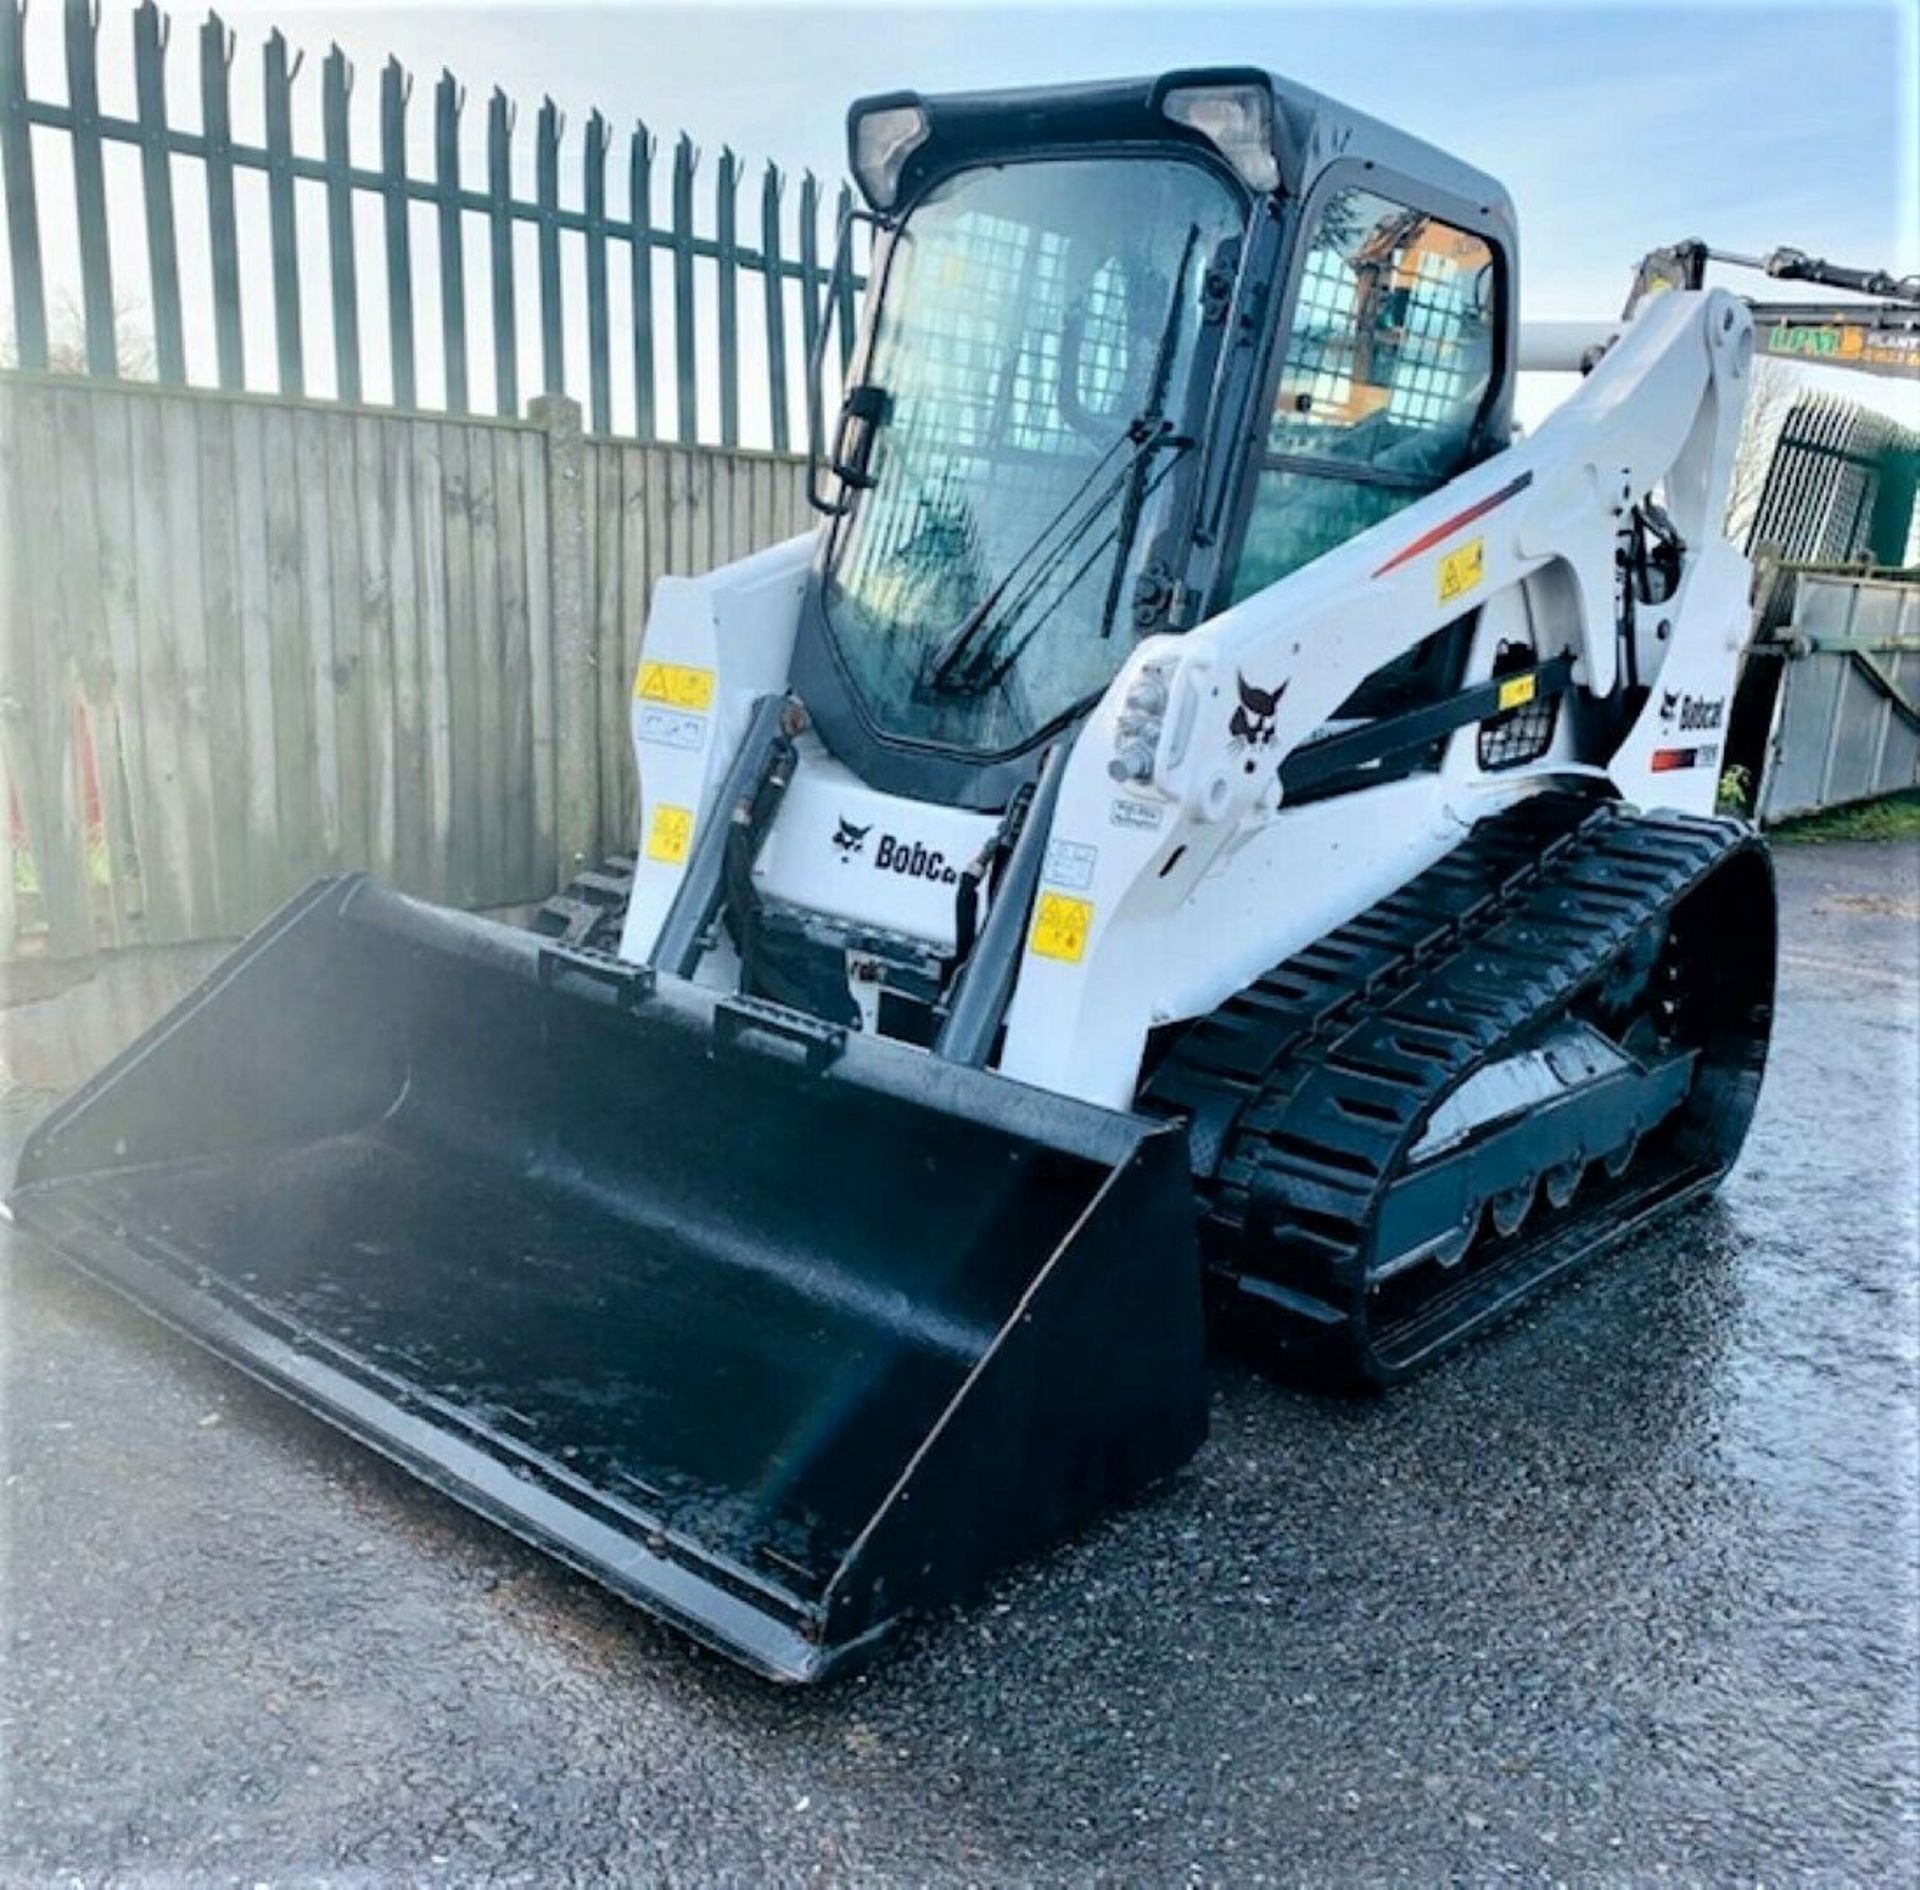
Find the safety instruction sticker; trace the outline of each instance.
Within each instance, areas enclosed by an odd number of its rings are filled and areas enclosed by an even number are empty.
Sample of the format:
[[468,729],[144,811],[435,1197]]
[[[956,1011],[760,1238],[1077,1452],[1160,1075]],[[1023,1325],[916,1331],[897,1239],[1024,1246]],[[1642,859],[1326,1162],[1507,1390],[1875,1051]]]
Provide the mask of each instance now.
[[707,716],[664,708],[653,704],[646,704],[637,711],[637,735],[641,742],[695,752],[703,746],[708,723]]
[[1485,541],[1483,537],[1471,540],[1440,560],[1438,568],[1438,600],[1443,604],[1462,596],[1476,588],[1483,579]]
[[1091,901],[1043,890],[1039,897],[1030,940],[1030,949],[1034,954],[1072,963],[1079,963],[1084,956],[1094,908]]
[[638,700],[659,703],[681,711],[704,712],[710,708],[715,688],[715,673],[710,669],[670,663],[645,661],[639,665],[633,693]]
[[1537,675],[1532,673],[1511,677],[1500,682],[1497,698],[1497,706],[1500,711],[1508,711],[1522,707],[1532,702],[1537,694]]
[[1097,849],[1090,845],[1056,838],[1049,841],[1042,871],[1043,878],[1076,891],[1085,890],[1092,885],[1097,859]]
[[645,851],[648,858],[670,865],[677,865],[684,861],[689,849],[694,823],[692,810],[663,803],[655,807],[649,827]]

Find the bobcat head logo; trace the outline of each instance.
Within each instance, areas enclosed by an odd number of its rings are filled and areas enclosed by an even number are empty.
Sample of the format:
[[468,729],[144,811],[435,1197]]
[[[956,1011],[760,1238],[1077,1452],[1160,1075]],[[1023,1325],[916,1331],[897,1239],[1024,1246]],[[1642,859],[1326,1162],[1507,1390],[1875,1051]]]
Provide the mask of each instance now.
[[1237,675],[1238,699],[1228,730],[1234,742],[1245,751],[1245,769],[1250,774],[1257,770],[1261,751],[1273,742],[1277,709],[1288,685],[1284,680],[1271,690],[1264,690],[1250,684],[1243,675]]
[[1680,698],[1678,691],[1663,690],[1659,710],[1659,716],[1662,723],[1670,726],[1678,715]]
[[840,816],[832,842],[838,850],[843,864],[862,851],[867,837],[871,830],[871,824],[856,827]]

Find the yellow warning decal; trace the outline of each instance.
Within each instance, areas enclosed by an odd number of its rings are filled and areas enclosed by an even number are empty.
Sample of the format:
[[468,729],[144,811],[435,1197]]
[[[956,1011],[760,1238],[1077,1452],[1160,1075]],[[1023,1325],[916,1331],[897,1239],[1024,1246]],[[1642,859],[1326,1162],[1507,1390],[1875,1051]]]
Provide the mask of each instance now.
[[661,703],[682,710],[704,712],[711,706],[715,685],[715,673],[708,669],[662,662],[642,662],[637,673],[634,690],[635,699]]
[[1090,901],[1044,890],[1040,895],[1030,940],[1032,953],[1071,963],[1079,963],[1084,955],[1094,910]]
[[688,853],[694,822],[692,810],[662,803],[654,811],[650,825],[645,851],[648,858],[675,866],[683,861]]
[[1464,595],[1478,586],[1483,579],[1485,538],[1475,538],[1442,558],[1438,567],[1438,601],[1445,603]]
[[1533,701],[1537,692],[1537,673],[1529,673],[1508,678],[1500,683],[1497,700],[1499,711],[1506,711],[1522,707]]

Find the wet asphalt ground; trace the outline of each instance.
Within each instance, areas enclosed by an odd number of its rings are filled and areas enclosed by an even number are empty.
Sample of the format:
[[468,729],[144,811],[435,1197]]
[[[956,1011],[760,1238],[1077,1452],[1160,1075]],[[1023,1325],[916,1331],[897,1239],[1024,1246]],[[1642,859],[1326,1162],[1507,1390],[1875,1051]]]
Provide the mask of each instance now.
[[[1785,955],[1775,1057],[1749,1151],[1723,1192],[1386,1401],[1336,1402],[1221,1369],[1210,1445],[1167,1490],[1001,1584],[982,1604],[913,1629],[881,1666],[821,1694],[783,1695],[698,1652],[5,1237],[0,1257],[5,1583],[0,1612],[0,1874],[7,1881],[1015,1882],[1907,1882],[1920,1856],[1920,847],[1783,849]],[[48,1098],[16,1092],[5,1113],[9,1151]]]

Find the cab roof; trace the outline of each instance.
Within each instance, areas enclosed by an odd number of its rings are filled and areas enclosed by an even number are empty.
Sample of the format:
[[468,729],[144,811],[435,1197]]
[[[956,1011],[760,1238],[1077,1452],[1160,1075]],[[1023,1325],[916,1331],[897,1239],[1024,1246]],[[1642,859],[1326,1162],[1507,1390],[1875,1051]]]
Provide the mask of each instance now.
[[1514,218],[1511,200],[1496,179],[1419,138],[1281,75],[1250,67],[1198,67],[1131,79],[942,94],[901,91],[857,99],[849,113],[850,148],[857,120],[873,110],[910,105],[926,111],[931,136],[908,162],[902,180],[904,198],[934,175],[974,162],[1053,146],[1149,142],[1206,146],[1206,139],[1167,118],[1163,102],[1174,89],[1251,84],[1265,87],[1273,101],[1273,142],[1282,188],[1289,196],[1303,195],[1322,170],[1337,160],[1353,160],[1409,177],[1465,203],[1512,230]]

